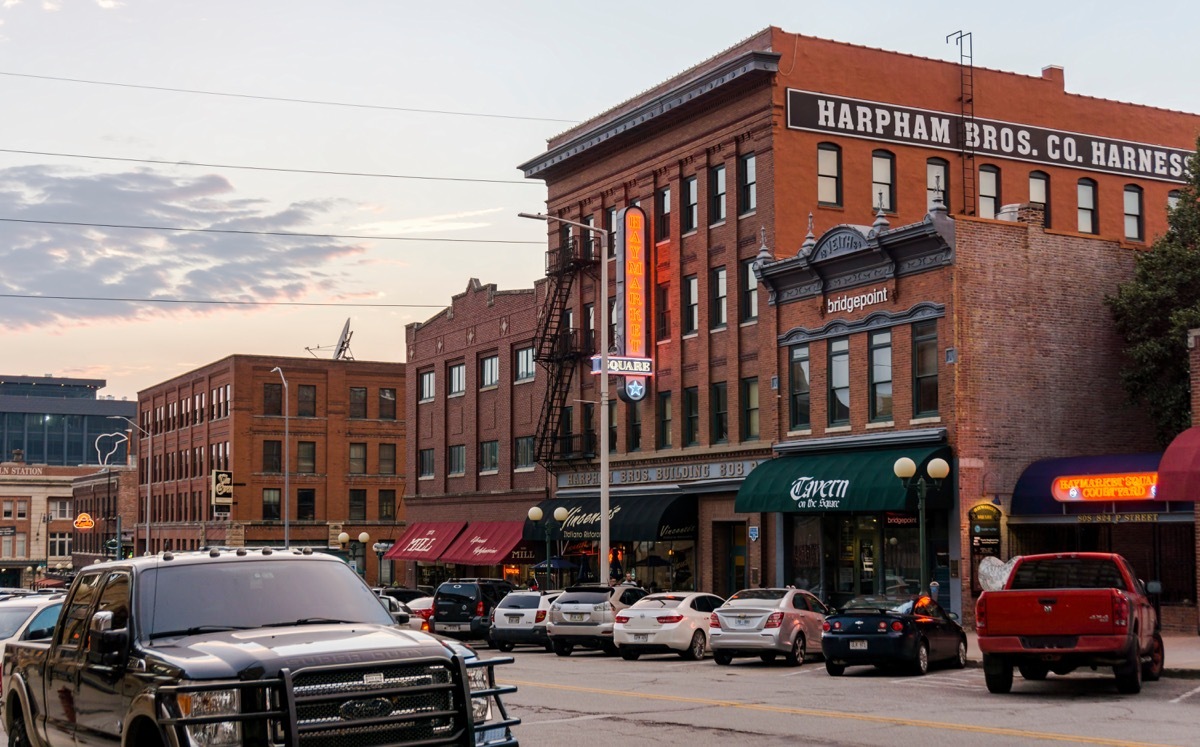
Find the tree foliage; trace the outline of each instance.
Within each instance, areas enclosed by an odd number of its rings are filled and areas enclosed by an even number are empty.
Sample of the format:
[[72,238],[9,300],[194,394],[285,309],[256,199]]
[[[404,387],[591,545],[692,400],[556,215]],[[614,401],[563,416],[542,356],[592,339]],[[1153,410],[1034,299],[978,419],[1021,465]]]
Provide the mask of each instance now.
[[1200,141],[1198,137],[1196,154],[1189,160],[1187,185],[1181,188],[1179,202],[1168,213],[1168,232],[1156,240],[1150,249],[1138,256],[1134,278],[1118,286],[1117,294],[1105,298],[1124,343],[1125,361],[1121,370],[1122,383],[1132,402],[1146,407],[1154,424],[1158,440],[1164,446],[1191,423],[1187,336],[1189,329],[1200,328],[1200,161]]

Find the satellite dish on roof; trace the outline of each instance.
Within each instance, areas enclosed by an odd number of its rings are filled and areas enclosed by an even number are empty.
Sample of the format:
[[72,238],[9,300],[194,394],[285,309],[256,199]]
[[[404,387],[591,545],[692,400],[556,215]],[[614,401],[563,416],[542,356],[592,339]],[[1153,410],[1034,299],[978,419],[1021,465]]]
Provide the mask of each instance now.
[[345,323],[337,342],[333,356],[333,360],[354,360],[350,351],[349,344],[353,333],[350,328],[350,318],[348,318]]

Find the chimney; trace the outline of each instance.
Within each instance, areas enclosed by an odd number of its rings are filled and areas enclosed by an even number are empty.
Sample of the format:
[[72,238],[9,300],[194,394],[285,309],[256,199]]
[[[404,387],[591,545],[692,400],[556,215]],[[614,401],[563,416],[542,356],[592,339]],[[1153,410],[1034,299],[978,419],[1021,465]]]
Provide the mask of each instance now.
[[1041,72],[1043,80],[1053,81],[1057,83],[1057,87],[1061,90],[1065,90],[1064,67],[1056,65],[1051,65],[1043,67]]
[[19,464],[24,464],[24,453],[22,449],[14,449],[12,452],[12,462]]

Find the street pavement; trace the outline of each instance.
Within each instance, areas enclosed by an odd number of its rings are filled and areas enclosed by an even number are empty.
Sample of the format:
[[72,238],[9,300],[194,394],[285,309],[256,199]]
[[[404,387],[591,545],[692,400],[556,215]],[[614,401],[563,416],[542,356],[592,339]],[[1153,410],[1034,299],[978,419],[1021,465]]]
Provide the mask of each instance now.
[[[1163,676],[1200,679],[1200,635],[1163,634],[1165,663]],[[973,630],[967,630],[969,664],[973,666],[982,666],[982,656],[979,650],[976,635]]]

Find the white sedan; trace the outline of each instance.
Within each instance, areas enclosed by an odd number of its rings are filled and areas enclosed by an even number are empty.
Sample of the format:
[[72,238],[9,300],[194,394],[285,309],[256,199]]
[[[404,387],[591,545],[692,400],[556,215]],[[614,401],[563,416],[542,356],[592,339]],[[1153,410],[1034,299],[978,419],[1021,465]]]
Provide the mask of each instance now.
[[708,629],[711,614],[724,603],[720,597],[702,592],[667,592],[648,595],[615,615],[614,641],[624,660],[637,660],[642,653],[677,653],[685,659],[693,660],[702,659],[708,647]]

